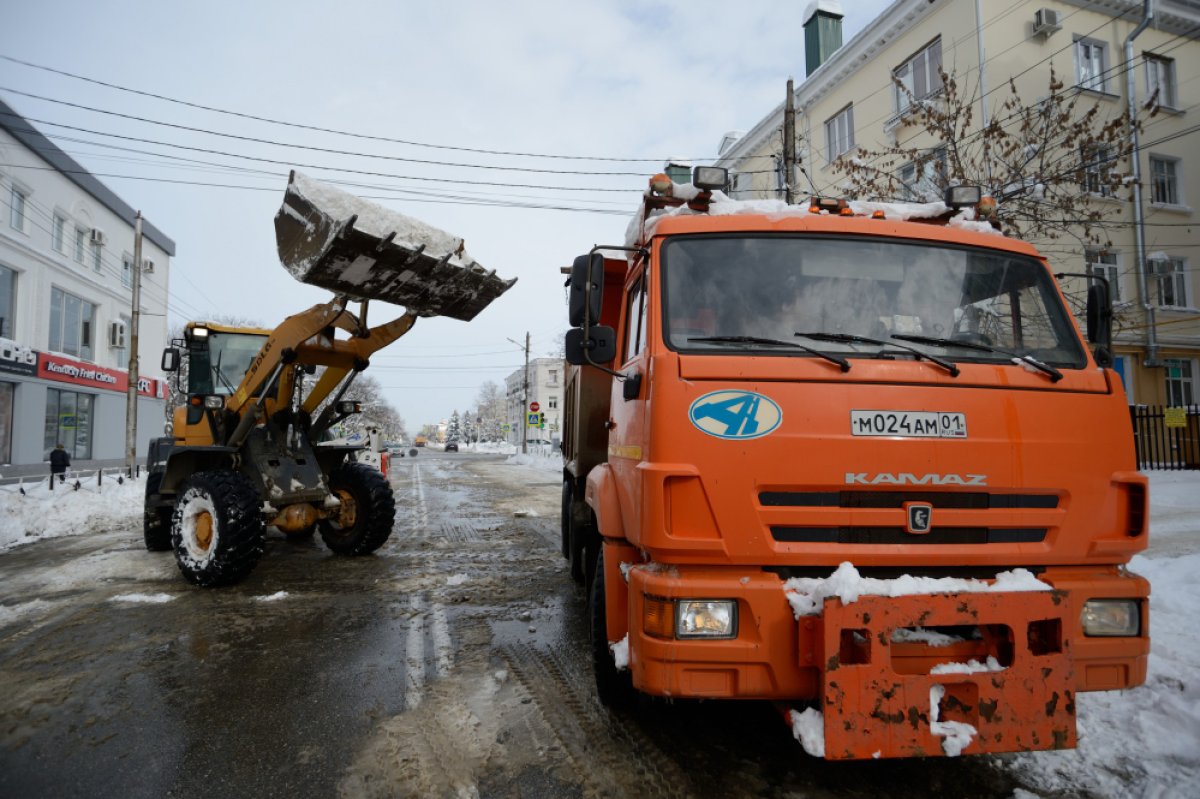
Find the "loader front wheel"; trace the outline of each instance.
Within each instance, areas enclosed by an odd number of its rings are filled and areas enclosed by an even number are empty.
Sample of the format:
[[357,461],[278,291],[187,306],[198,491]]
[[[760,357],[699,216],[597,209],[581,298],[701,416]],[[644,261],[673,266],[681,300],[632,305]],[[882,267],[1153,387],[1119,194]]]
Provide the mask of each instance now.
[[148,473],[145,490],[144,519],[144,541],[147,551],[168,551],[172,549],[172,523],[173,507],[159,505],[159,491],[164,473],[160,471]]
[[395,501],[388,481],[378,470],[361,463],[346,463],[330,476],[330,487],[341,503],[340,511],[333,517],[319,522],[321,537],[328,548],[337,554],[362,555],[372,553],[385,543],[392,533],[395,513]]
[[247,575],[256,565],[264,550],[264,527],[258,494],[248,478],[237,472],[222,470],[197,472],[185,482],[177,502],[171,525],[171,539],[180,571],[189,582],[205,588],[236,583]]

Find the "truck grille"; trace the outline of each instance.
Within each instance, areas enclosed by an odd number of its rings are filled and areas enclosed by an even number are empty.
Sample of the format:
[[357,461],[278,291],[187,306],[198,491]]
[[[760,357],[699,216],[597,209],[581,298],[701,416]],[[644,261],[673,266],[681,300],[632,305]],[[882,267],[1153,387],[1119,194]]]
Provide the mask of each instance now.
[[826,507],[849,508],[902,508],[905,502],[925,502],[936,508],[965,509],[1053,509],[1058,507],[1059,497],[1052,494],[1013,494],[973,492],[851,491],[808,492],[764,491],[758,496],[762,506],[781,507]]
[[872,527],[860,526],[818,527],[772,526],[770,532],[775,541],[790,543],[811,543],[913,545],[1026,543],[1042,542],[1048,533],[1046,528],[936,527],[926,534],[910,534],[903,527]]

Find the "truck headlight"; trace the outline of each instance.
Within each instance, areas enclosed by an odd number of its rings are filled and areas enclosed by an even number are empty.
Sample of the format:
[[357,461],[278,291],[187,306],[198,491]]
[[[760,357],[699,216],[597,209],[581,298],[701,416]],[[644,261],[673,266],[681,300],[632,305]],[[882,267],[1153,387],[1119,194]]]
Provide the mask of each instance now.
[[1096,637],[1131,637],[1140,635],[1140,608],[1137,600],[1117,599],[1094,599],[1085,602],[1081,617],[1084,635]]
[[695,638],[720,639],[737,637],[737,604],[735,600],[677,600],[676,609],[676,637],[680,639]]

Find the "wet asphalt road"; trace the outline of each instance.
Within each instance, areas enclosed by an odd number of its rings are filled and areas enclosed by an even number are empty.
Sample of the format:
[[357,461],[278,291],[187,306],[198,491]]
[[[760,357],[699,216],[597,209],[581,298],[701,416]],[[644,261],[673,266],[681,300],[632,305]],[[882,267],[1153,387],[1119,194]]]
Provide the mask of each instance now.
[[[609,713],[596,703],[586,651],[583,598],[570,581],[558,550],[559,481],[554,473],[507,465],[501,457],[428,453],[394,462],[392,480],[398,504],[396,533],[374,557],[346,558],[330,555],[318,538],[296,542],[273,534],[265,557],[246,581],[230,588],[200,591],[182,582],[170,553],[145,552],[139,528],[37,542],[0,556],[0,797],[675,796],[1011,796],[1019,783],[992,758],[831,765],[805,756],[770,706],[752,703],[643,703],[631,713]],[[167,599],[158,603],[129,601],[139,595]]]

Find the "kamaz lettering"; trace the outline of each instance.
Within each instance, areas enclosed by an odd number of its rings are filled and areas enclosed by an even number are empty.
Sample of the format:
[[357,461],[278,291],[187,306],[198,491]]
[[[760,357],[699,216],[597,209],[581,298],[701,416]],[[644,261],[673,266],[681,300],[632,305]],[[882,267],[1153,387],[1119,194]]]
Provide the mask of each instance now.
[[919,476],[912,473],[893,474],[889,473],[845,473],[845,482],[849,485],[927,485],[942,486],[947,485],[970,486],[987,486],[987,476],[971,474],[964,475],[954,474],[926,474]]

